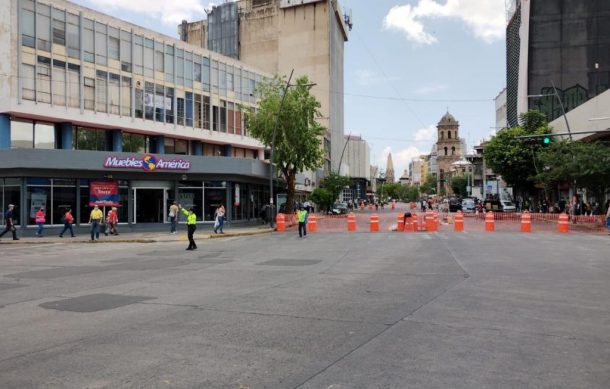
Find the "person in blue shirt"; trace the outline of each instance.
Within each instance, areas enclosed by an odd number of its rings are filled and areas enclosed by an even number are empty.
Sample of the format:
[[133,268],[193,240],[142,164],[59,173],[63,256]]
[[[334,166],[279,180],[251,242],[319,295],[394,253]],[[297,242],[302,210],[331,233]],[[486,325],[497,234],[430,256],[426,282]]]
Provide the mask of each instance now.
[[19,240],[19,239],[16,234],[16,228],[14,224],[14,210],[15,206],[12,204],[10,204],[5,214],[5,220],[6,226],[4,230],[0,233],[0,237],[4,236],[9,230],[12,234],[13,240]]

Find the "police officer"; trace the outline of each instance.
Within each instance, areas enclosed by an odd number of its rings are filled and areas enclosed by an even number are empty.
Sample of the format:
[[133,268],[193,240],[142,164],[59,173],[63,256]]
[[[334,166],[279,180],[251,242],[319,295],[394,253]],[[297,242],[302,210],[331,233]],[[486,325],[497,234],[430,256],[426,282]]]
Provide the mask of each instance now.
[[196,214],[194,213],[194,209],[192,206],[188,211],[183,208],[179,205],[179,206],[182,211],[187,217],[187,234],[189,242],[189,247],[185,250],[196,250],[197,246],[194,240],[193,236],[196,229]]

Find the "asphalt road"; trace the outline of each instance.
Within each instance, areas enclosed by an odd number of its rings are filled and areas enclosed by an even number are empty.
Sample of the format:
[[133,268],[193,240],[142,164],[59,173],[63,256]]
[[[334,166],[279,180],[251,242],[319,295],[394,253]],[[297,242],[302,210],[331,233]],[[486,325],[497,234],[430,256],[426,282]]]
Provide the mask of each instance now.
[[200,241],[198,252],[185,251],[185,242],[138,244],[48,244],[3,246],[0,258],[0,388],[508,388],[608,388],[610,384],[610,237],[576,234],[461,233],[443,232],[437,234],[361,233],[310,234],[305,240],[288,233]]

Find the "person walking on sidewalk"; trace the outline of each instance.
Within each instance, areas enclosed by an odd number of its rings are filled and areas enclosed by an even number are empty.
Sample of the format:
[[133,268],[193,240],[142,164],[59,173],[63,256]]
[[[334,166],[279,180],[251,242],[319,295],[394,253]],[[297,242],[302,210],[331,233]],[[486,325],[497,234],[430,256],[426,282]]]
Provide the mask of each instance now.
[[117,228],[118,222],[118,211],[116,207],[112,207],[107,216],[107,218],[108,232],[112,235],[119,235]]
[[99,230],[100,224],[103,219],[103,213],[99,208],[96,204],[90,214],[89,222],[91,225],[91,241],[95,241],[99,240]]
[[6,225],[4,230],[0,233],[0,237],[4,236],[9,230],[12,234],[13,240],[19,240],[19,239],[16,234],[16,228],[14,224],[14,210],[15,206],[13,204],[9,204],[7,211],[5,213],[5,221]]
[[172,234],[176,234],[176,230],[177,222],[179,214],[179,208],[175,200],[172,204],[169,208],[169,212],[170,224],[171,225],[170,229],[170,233]]
[[35,222],[38,226],[38,229],[36,235],[38,237],[43,237],[42,232],[43,234],[44,225],[46,221],[45,213],[43,207],[41,207],[37,212],[35,216]]
[[216,218],[214,226],[216,227],[214,229],[215,233],[219,230],[221,234],[224,234],[223,227],[224,229],[224,223],[226,211],[223,205],[221,205],[216,211]]
[[185,209],[180,207],[182,211],[187,217],[187,234],[189,242],[189,247],[185,250],[196,250],[197,246],[194,240],[194,233],[196,229],[196,214],[194,213],[194,209],[192,206],[188,211]]
[[64,227],[60,234],[59,235],[60,238],[63,238],[63,234],[68,230],[70,230],[71,237],[75,237],[73,230],[73,226],[74,220],[73,216],[71,213],[71,209],[67,209],[63,217],[64,223]]
[[307,221],[308,214],[304,207],[304,206],[301,205],[299,210],[297,212],[298,223],[299,237],[301,238],[307,235],[306,225]]

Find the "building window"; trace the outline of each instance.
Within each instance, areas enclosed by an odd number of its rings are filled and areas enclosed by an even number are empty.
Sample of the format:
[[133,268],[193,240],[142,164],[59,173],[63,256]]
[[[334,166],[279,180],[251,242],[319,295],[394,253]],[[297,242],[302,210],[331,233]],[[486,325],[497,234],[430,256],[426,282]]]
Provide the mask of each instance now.
[[143,95],[144,97],[143,91],[141,88],[141,84],[138,80],[138,82],[136,82],[135,95],[134,110],[135,108],[135,117],[138,118],[143,118]]
[[144,67],[144,75],[147,77],[153,77],[154,55],[154,41],[148,38],[144,38],[144,57],[143,61]]
[[191,127],[193,126],[193,93],[189,92],[185,92],[185,125]]
[[11,148],[16,148],[23,149],[21,148],[29,149],[33,148],[33,123],[31,122],[12,120],[11,123],[11,129],[10,133],[11,139]]
[[82,39],[83,51],[83,55],[84,61],[88,62],[93,63],[95,59],[94,50],[94,40],[93,21],[85,18],[83,21],[83,35]]
[[109,36],[108,39],[108,54],[109,58],[116,60],[119,60],[120,56],[120,41],[119,39],[115,37]]
[[209,92],[210,90],[210,63],[209,58],[203,57],[202,62],[202,84],[203,90]]
[[106,25],[96,22],[95,25],[95,60],[96,64],[107,65],[107,29]]
[[84,77],[84,108],[87,110],[95,110],[95,78]]
[[143,68],[142,64],[143,58],[143,40],[142,36],[134,35],[134,50],[133,55],[134,73],[139,75],[143,75]]
[[193,54],[190,52],[185,52],[185,64],[184,75],[185,79],[184,82],[184,86],[192,88],[193,86]]
[[131,33],[126,31],[120,30],[120,46],[119,51],[121,62],[121,70],[127,72],[132,72],[132,61],[131,38]]
[[157,84],[155,87],[155,120],[158,122],[164,122],[164,113],[165,103],[164,90],[164,86]]
[[197,82],[201,82],[201,74],[202,70],[201,65],[201,56],[197,55],[195,55],[194,58],[195,63],[194,64],[194,80]]
[[35,66],[26,64],[22,64],[22,74],[23,78],[22,87],[22,95],[23,99],[35,101]]
[[440,139],[443,140],[444,140],[444,131],[441,131],[440,134]]
[[154,59],[154,63],[155,71],[162,72],[164,71],[164,60],[163,43],[156,41],[155,40],[154,44],[155,48]]
[[62,105],[66,105],[66,69],[65,71],[66,63],[58,60],[53,60],[53,71],[52,75],[53,89],[53,104]]
[[80,66],[75,64],[68,63],[67,79],[68,85],[68,94],[67,98],[69,107],[78,108],[80,107],[80,87],[79,89],[80,81]]
[[142,153],[146,153],[148,149],[149,143],[149,138],[144,135],[128,133],[122,133],[122,148],[123,152]]
[[121,115],[126,116],[131,116],[131,78],[123,76],[121,81]]
[[119,100],[120,78],[119,74],[109,73],[108,88],[108,97],[110,108],[110,114],[119,114]]
[[52,30],[53,36],[53,44],[56,44],[60,45],[65,46],[66,42],[65,38],[66,36],[66,30],[65,15],[64,11],[61,11],[57,9],[53,8],[52,12],[53,12]]
[[444,155],[447,156],[448,154],[448,148],[446,147],[444,147]]
[[108,141],[112,133],[102,130],[80,127],[74,127],[73,148],[77,150],[109,151],[109,147],[112,143]]
[[37,6],[36,25],[37,47],[40,50],[51,52],[51,32],[50,11],[50,7],[44,4],[38,3]]
[[180,125],[184,125],[184,108],[185,103],[184,98],[180,97],[177,97],[177,124]]
[[216,61],[212,61],[211,75],[212,91],[214,94],[218,94],[218,62]]
[[174,78],[174,47],[170,45],[166,45],[165,48],[165,59],[164,64],[166,75],[166,80],[170,82],[173,82]]
[[184,85],[184,51],[180,49],[176,49],[175,68],[175,84],[180,85]]
[[448,131],[447,136],[448,134],[448,139],[451,139],[451,131]]
[[203,129],[209,130],[210,128],[210,97],[208,96],[203,96],[203,109],[202,113]]
[[145,82],[144,106],[145,112],[145,119],[150,120],[154,120],[154,94],[155,90],[154,88],[154,84],[150,82]]
[[241,112],[238,108],[235,112],[235,134],[240,135],[242,135],[242,125]]
[[79,17],[80,16],[68,13],[67,16],[66,34],[67,42],[67,53],[69,57],[74,58],[80,58],[80,48]]
[[34,127],[34,148],[39,149],[55,149],[55,129],[53,124],[36,123]]
[[96,103],[95,108],[97,112],[107,112],[107,72],[97,70],[96,75],[97,75],[96,80]]
[[34,12],[30,10],[26,9],[22,9],[21,18],[22,40],[22,45],[33,48],[35,47],[35,19]]
[[166,108],[165,115],[165,119],[166,123],[174,123],[174,88],[165,88],[166,97],[165,100]]
[[455,155],[455,152],[456,148],[455,147],[451,147],[451,155]]
[[197,128],[201,129],[202,127],[202,104],[201,97],[203,97],[199,94],[195,94],[194,97],[194,127]]
[[37,91],[37,102],[51,103],[51,77],[50,58],[39,56],[38,57]]
[[226,133],[227,131],[227,107],[226,109],[227,104],[226,101],[221,100],[220,102],[219,113],[219,124],[220,128],[219,131],[222,132]]

